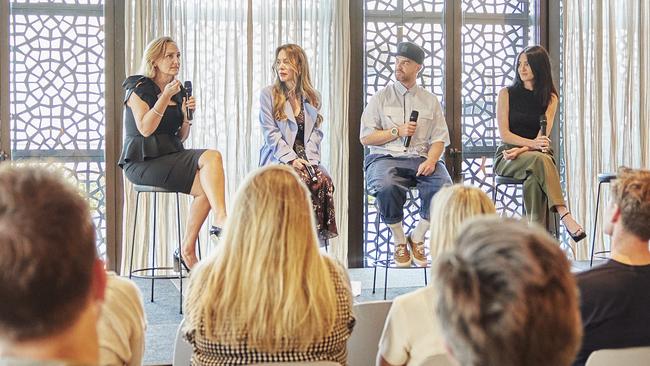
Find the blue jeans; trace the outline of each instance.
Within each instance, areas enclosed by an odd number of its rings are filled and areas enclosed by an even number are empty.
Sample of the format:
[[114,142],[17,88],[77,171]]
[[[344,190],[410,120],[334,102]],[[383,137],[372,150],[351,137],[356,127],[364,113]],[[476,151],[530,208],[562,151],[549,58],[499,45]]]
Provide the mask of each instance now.
[[419,165],[427,159],[423,157],[394,157],[387,155],[367,155],[366,160],[366,176],[368,193],[376,197],[381,217],[386,224],[393,224],[403,221],[403,207],[405,203],[408,190],[412,187],[417,187],[420,201],[420,217],[429,221],[429,212],[431,200],[435,193],[445,185],[453,184],[451,178],[443,162],[438,160],[434,173],[429,176],[416,176]]

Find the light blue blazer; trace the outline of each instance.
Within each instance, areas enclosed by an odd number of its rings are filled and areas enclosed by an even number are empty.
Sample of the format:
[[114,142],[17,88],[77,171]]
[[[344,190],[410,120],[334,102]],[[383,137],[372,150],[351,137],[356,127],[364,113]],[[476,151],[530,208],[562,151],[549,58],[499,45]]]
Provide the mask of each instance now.
[[[294,151],[293,147],[298,131],[298,126],[291,106],[289,102],[285,102],[284,108],[287,119],[282,121],[275,120],[273,116],[272,86],[268,86],[261,91],[260,98],[260,113],[259,118],[264,138],[264,144],[260,150],[260,155],[259,166],[263,166],[274,163],[287,163],[299,157]],[[305,134],[304,138],[305,144],[305,150],[308,160],[311,165],[319,165],[321,160],[320,144],[323,137],[323,132],[315,125],[318,111],[303,98],[304,112]]]

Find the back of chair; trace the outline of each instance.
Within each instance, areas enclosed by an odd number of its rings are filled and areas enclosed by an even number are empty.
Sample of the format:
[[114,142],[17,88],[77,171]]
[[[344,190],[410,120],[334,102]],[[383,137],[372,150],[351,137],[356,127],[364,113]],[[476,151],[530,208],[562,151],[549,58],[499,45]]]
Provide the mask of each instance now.
[[355,366],[374,366],[375,364],[379,341],[384,327],[384,323],[392,303],[392,300],[386,301],[377,301],[360,303],[354,305],[354,312],[356,319],[356,323],[353,331],[347,343],[348,357],[348,364]]
[[340,366],[340,364],[336,362],[326,361],[315,361],[313,362],[303,362],[269,363],[264,363],[252,364],[249,366],[297,366],[301,365],[306,366]]
[[633,348],[611,349],[599,350],[592,352],[587,361],[586,366],[609,366],[614,365],[637,366],[645,366],[650,365],[650,347],[637,347]]
[[437,355],[429,357],[420,365],[422,366],[453,366],[455,365],[451,359],[447,355],[441,354],[443,355]]
[[186,366],[190,365],[191,356],[193,351],[191,345],[183,338],[183,334],[182,330],[184,325],[185,319],[182,319],[180,323],[177,330],[175,339],[173,357],[173,366]]

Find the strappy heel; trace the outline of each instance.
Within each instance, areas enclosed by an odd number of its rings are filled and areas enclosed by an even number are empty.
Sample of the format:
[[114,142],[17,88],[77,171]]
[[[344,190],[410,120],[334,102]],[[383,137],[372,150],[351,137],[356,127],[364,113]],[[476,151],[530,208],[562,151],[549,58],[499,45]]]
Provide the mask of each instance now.
[[178,249],[176,249],[173,254],[173,268],[175,272],[180,272],[181,270],[181,265],[189,274],[190,270],[188,266],[187,266],[182,257],[180,254]]
[[570,214],[569,210],[565,214],[560,217],[560,219],[565,227],[567,231],[567,232],[573,240],[576,243],[586,238],[586,233],[583,228],[578,228],[575,232],[571,232],[566,225],[563,220],[566,216]]

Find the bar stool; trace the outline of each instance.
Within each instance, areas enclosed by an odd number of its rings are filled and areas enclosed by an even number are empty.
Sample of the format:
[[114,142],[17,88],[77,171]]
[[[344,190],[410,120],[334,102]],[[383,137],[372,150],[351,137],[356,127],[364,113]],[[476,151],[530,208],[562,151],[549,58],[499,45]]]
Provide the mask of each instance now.
[[[499,185],[519,185],[523,186],[525,179],[518,179],[510,177],[502,176],[494,174],[494,181],[493,200],[496,206],[496,197]],[[552,219],[554,227],[556,239],[559,239],[559,234],[558,223],[554,214]],[[524,204],[522,204],[522,216],[526,216],[526,209]]]
[[598,182],[596,207],[593,226],[591,246],[590,267],[594,266],[593,265],[594,254],[602,254],[611,252],[607,250],[600,251],[596,253],[594,252],[595,246],[595,242],[598,216],[600,199],[601,189],[601,185],[605,183],[609,184],[611,181],[616,179],[617,175],[614,173],[601,173],[597,175]]
[[[383,299],[386,300],[388,271],[390,269],[423,269],[424,273],[424,282],[426,287],[428,281],[427,276],[427,268],[430,268],[431,261],[427,259],[427,266],[423,267],[416,266],[413,264],[409,267],[397,267],[393,258],[393,250],[394,244],[391,243],[391,239],[392,235],[390,229],[387,229],[386,241],[387,247],[387,251],[384,258],[380,258],[379,251],[380,227],[381,222],[380,217],[379,210],[378,207],[374,222],[375,232],[376,234],[374,239],[375,249],[375,254],[374,258],[368,258],[372,261],[373,271],[373,288],[372,293],[375,294],[376,290],[376,285],[377,267],[380,266],[385,268],[384,288],[384,294]],[[417,190],[409,190],[407,193],[407,198],[404,205],[405,209],[411,205],[418,205],[414,195]],[[367,221],[367,213],[364,215]],[[428,258],[429,254],[427,251],[426,255]],[[366,193],[366,200],[368,196]]]
[[[156,266],[156,237],[157,215],[157,194],[176,194],[176,200],[177,222],[178,244],[178,252],[181,253],[181,238],[180,213],[179,192],[169,190],[159,187],[133,184],[133,187],[136,193],[136,202],[131,247],[131,251],[129,273],[129,278],[135,277],[140,278],[151,279],[151,302],[154,302],[154,281],[157,279],[173,279],[178,278],[180,284],[179,311],[182,315],[183,281],[184,277],[182,267],[179,268],[178,275],[164,275],[156,274],[156,271],[173,271],[175,267],[166,267]],[[153,227],[152,250],[151,248],[152,258],[151,267],[137,269],[133,270],[133,261],[137,221],[140,193],[153,193]],[[152,274],[138,274],[147,272],[149,270]],[[199,258],[200,256],[200,240],[199,242]]]

